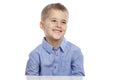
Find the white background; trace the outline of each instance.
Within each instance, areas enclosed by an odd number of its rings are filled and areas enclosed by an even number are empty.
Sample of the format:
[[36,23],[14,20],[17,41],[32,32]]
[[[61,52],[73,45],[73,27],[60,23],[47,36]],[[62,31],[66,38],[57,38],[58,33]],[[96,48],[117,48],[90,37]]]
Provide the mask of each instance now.
[[38,44],[40,44],[42,39],[44,35],[42,30],[39,28],[40,14],[42,8],[49,3],[56,2],[60,2],[63,4],[68,8],[70,15],[68,26],[68,30],[65,36],[67,40],[68,40],[80,47],[83,53],[84,57],[84,64],[86,76],[84,80],[120,80],[120,55],[119,57],[120,51],[120,28],[119,30],[120,24],[120,4],[119,0],[0,0],[0,80],[26,80],[25,73],[25,71],[26,63],[28,59],[28,55],[32,49],[33,50]]

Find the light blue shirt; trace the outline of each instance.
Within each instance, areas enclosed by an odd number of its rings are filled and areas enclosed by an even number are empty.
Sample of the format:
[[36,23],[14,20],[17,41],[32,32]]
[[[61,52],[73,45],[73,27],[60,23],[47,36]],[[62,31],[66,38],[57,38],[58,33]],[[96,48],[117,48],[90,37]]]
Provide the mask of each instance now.
[[29,55],[29,59],[27,63],[26,70],[25,74],[27,75],[36,76],[85,76],[83,64],[83,54],[81,52],[80,48],[79,48],[75,45],[65,40],[67,39],[63,38],[63,40],[60,45],[58,49],[54,49],[53,46],[51,46],[44,38],[42,43],[43,44],[41,44],[32,51]]

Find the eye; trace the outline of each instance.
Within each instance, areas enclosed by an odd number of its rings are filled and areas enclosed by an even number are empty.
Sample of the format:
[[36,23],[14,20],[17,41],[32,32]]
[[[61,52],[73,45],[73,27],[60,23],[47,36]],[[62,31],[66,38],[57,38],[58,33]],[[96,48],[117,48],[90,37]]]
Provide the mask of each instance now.
[[56,22],[56,20],[51,20],[51,22]]
[[61,22],[64,24],[66,24],[66,21]]
[[64,20],[63,19],[62,24],[67,24],[67,22],[68,21]]

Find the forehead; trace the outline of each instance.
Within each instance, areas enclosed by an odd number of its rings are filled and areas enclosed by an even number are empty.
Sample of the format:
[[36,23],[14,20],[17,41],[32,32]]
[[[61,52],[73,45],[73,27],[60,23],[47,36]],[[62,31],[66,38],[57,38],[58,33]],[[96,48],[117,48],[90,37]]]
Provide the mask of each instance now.
[[47,15],[49,16],[47,17],[59,17],[68,18],[68,13],[69,12],[60,10],[54,9],[50,9],[52,10],[49,10]]

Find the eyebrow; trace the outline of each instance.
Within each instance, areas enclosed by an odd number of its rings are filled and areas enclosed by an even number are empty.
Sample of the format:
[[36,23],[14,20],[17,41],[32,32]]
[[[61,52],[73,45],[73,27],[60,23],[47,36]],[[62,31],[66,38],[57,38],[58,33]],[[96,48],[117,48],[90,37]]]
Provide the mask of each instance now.
[[[67,21],[67,19],[62,19],[63,21]],[[52,19],[58,19],[56,18],[49,18]]]

